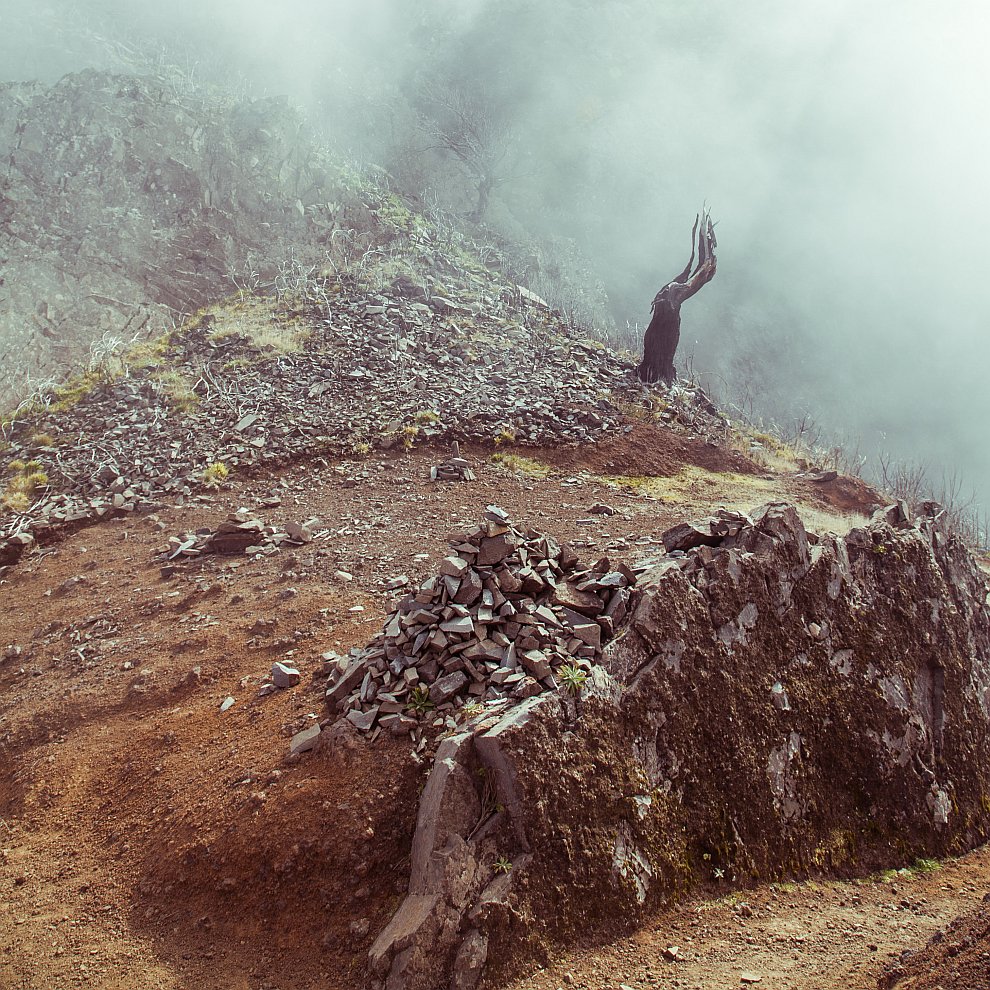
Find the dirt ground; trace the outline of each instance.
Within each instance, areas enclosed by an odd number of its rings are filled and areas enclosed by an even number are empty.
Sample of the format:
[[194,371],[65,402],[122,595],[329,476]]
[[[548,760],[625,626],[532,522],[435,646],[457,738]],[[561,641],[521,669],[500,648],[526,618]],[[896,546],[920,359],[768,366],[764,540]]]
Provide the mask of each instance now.
[[[386,584],[401,575],[415,581],[432,573],[452,534],[474,526],[488,503],[498,503],[518,521],[571,541],[582,556],[648,557],[659,553],[659,536],[668,526],[720,504],[760,504],[771,493],[802,500],[822,518],[851,509],[847,491],[832,509],[828,490],[784,477],[740,488],[739,475],[710,474],[701,463],[682,478],[676,503],[614,487],[590,472],[643,474],[638,432],[627,447],[575,451],[542,480],[512,474],[480,450],[467,450],[479,477],[474,483],[437,485],[426,480],[439,455],[427,450],[348,464],[310,463],[271,478],[235,479],[220,492],[171,508],[82,530],[10,571],[0,589],[0,988],[252,988],[363,988],[366,950],[403,895],[418,792],[428,764],[404,743],[327,734],[317,752],[288,758],[288,737],[315,719],[325,720],[321,653],[363,644],[376,632],[392,598]],[[764,985],[784,987],[871,986],[880,963],[909,944],[919,947],[930,932],[982,896],[989,854],[980,851],[941,870],[880,884],[802,886],[749,892],[733,903],[719,892],[660,918],[631,940],[586,948],[516,986],[737,986],[744,968],[760,972]],[[217,524],[238,506],[252,507],[267,522],[322,518],[326,534],[304,547],[257,557],[204,557],[164,575],[158,553],[171,534]],[[295,664],[304,675],[300,686],[261,698],[257,688],[276,658]],[[684,960],[667,964],[660,953],[676,943]],[[596,502],[614,507],[614,515],[588,514]]]
[[[933,871],[908,871],[851,882],[808,882],[775,885],[694,899],[652,920],[634,936],[600,945],[589,945],[553,961],[549,967],[511,984],[511,990],[551,990],[572,987],[584,990],[670,988],[685,990],[728,990],[749,985],[785,990],[876,990],[883,965],[899,960],[903,952],[920,950],[932,934],[981,901],[988,888],[990,851],[985,847],[958,860],[946,862]],[[935,990],[938,979],[903,988]],[[951,984],[951,990],[977,990],[980,984]]]
[[886,969],[880,983],[881,990],[990,990],[990,894],[987,894],[978,909],[958,919],[947,930],[936,932],[923,950],[905,959],[892,962]]

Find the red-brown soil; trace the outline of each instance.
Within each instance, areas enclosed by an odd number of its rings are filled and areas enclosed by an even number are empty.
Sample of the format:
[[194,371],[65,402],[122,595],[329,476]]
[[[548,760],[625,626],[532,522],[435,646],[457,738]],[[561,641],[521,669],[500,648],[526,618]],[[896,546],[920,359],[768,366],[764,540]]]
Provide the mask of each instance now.
[[945,931],[936,933],[923,950],[889,966],[880,982],[881,990],[989,990],[990,979],[990,895],[985,895],[981,906],[975,911],[958,919]]
[[[300,758],[287,759],[289,734],[326,714],[319,654],[366,643],[388,609],[387,579],[403,573],[415,582],[433,571],[450,535],[474,524],[489,503],[501,504],[516,520],[574,542],[582,556],[652,554],[669,525],[736,496],[730,478],[714,478],[691,502],[672,507],[572,475],[599,463],[609,473],[648,473],[636,450],[650,438],[637,427],[629,446],[586,448],[540,483],[506,473],[475,454],[477,482],[435,486],[428,479],[430,451],[343,467],[312,462],[274,478],[236,480],[219,494],[149,516],[122,519],[78,532],[8,572],[0,592],[0,987],[209,988],[364,988],[366,949],[402,894],[423,764],[405,743],[344,737]],[[823,894],[807,891],[782,913],[792,894],[762,890],[745,897],[760,913],[742,923],[729,907],[690,906],[642,934],[644,959],[665,943],[694,937],[710,973],[720,953],[742,956],[763,918],[789,918],[780,939],[767,927],[765,952],[825,959],[824,943],[848,944],[849,958],[875,958],[860,940],[818,930]],[[308,546],[259,558],[201,558],[163,579],[156,553],[168,535],[220,522],[230,510],[276,497],[282,504],[257,513],[272,522],[320,516],[331,533]],[[904,882],[899,898],[927,896],[931,911],[886,912],[890,886],[855,888],[862,900],[836,915],[850,931],[872,918],[912,923],[890,935],[918,941],[982,893],[985,853],[940,873]],[[304,674],[300,686],[260,699],[256,691],[274,659],[289,659]],[[654,984],[628,973],[627,985],[723,985],[691,982],[694,962],[668,966],[653,956]],[[602,978],[585,986],[617,986],[611,966],[640,944],[635,940],[594,948]],[[519,986],[557,986],[567,969],[538,977]],[[802,485],[781,477],[780,497],[807,497]],[[588,517],[596,501],[614,505],[616,515]],[[830,986],[807,977],[784,987]],[[227,695],[236,699],[229,712],[218,710]],[[842,976],[850,988],[870,985]],[[873,953],[880,960],[894,941]]]
[[[693,899],[653,919],[632,937],[581,947],[511,985],[510,990],[552,990],[569,987],[585,990],[604,988],[680,988],[684,990],[731,990],[752,985],[780,990],[875,990],[883,965],[900,958],[903,952],[922,948],[931,934],[979,902],[987,888],[990,852],[986,847],[934,871],[870,878],[858,883],[814,882],[766,886],[759,889]],[[944,970],[934,970],[923,983],[898,985],[898,990],[977,990],[985,984],[943,981]],[[664,952],[677,947],[676,959],[671,961]]]
[[679,433],[671,429],[633,420],[626,424],[628,432],[598,443],[539,449],[533,456],[546,463],[564,467],[571,471],[581,468],[604,476],[665,477],[676,474],[687,465],[693,465],[712,472],[763,473],[753,461],[734,450]]

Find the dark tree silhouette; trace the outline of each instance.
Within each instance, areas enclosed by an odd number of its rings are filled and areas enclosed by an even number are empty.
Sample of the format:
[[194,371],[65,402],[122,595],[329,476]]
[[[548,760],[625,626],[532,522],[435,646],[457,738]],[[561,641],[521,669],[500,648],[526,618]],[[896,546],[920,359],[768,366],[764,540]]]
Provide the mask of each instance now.
[[[661,288],[653,300],[651,320],[644,337],[644,356],[636,372],[642,381],[651,383],[662,380],[670,384],[676,375],[673,361],[680,337],[680,308],[683,302],[695,294],[715,276],[716,266],[714,224],[706,211],[696,217],[692,231],[692,250],[690,260],[684,271]],[[697,249],[698,263],[692,273]]]

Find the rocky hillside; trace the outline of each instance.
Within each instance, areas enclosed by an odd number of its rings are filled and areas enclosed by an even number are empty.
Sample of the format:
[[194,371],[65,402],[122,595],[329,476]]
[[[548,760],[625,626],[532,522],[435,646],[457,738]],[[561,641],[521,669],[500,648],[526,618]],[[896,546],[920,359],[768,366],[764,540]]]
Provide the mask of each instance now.
[[[877,508],[879,496],[860,482],[821,471],[736,429],[695,384],[643,388],[628,361],[514,281],[496,251],[470,242],[442,217],[416,214],[379,184],[321,165],[294,117],[275,101],[212,105],[209,122],[151,82],[85,73],[54,86],[3,89],[0,130],[11,160],[1,203],[4,320],[22,329],[32,371],[89,352],[85,373],[41,388],[1,420],[0,581],[9,607],[0,618],[0,864],[13,878],[0,888],[0,926],[18,920],[0,960],[0,981],[59,983],[78,953],[133,986],[383,986],[386,990],[490,987],[581,940],[610,937],[693,892],[806,876],[851,876],[972,849],[990,832],[990,620],[986,579],[935,505]],[[164,312],[197,310],[168,333],[148,335]],[[86,324],[111,334],[90,352],[87,333]],[[83,920],[67,934],[52,912]]]
[[[105,358],[90,371],[61,386],[50,386],[2,421],[7,486],[0,499],[0,567],[12,563],[32,540],[49,541],[53,530],[154,507],[161,498],[181,499],[233,472],[265,468],[315,456],[360,457],[372,451],[469,440],[509,449],[520,445],[577,443],[632,430],[621,409],[673,426],[692,443],[710,443],[725,436],[730,426],[700,388],[683,385],[649,394],[636,381],[632,364],[587,336],[538,298],[484,263],[473,246],[387,197],[376,199],[367,189],[366,238],[380,246],[345,264],[299,270],[277,290],[243,291],[165,336]],[[714,448],[713,461],[753,471],[746,457]]]
[[291,256],[301,261],[323,260],[332,229],[347,229],[346,205],[350,200],[340,174],[316,149],[300,118],[283,99],[235,100],[206,93],[178,95],[153,79],[88,71],[67,76],[51,88],[36,84],[0,84],[0,318],[0,402],[22,394],[25,378],[63,377],[67,369],[89,361],[92,345],[157,333],[178,318],[232,291],[236,283],[252,287],[262,280],[269,283]]

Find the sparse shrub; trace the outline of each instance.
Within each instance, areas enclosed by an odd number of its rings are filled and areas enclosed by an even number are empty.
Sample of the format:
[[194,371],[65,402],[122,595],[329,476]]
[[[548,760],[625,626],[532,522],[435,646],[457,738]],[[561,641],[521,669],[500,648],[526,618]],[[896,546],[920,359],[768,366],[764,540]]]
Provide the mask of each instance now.
[[1,500],[3,505],[10,510],[21,512],[26,510],[39,490],[48,484],[49,479],[47,474],[42,470],[42,464],[35,460],[24,462],[20,460],[14,460],[7,466],[14,476],[9,480]]
[[22,492],[13,492],[7,491],[2,498],[3,505],[12,512],[24,512],[29,508],[31,500]]
[[34,445],[41,447],[50,447],[55,446],[56,442],[55,438],[51,434],[44,432],[37,432],[32,435],[32,441]]
[[400,436],[403,447],[407,450],[412,450],[416,438],[419,434],[419,427],[412,425],[406,425],[400,431]]
[[219,487],[228,477],[230,472],[228,466],[222,462],[217,461],[210,464],[204,471],[202,476],[202,480],[204,484],[210,487]]
[[23,476],[23,481],[26,486],[30,486],[31,492],[48,484],[49,479],[47,474],[44,471],[36,470],[29,472],[25,472]]
[[429,689],[421,685],[412,689],[409,696],[409,700],[406,707],[408,711],[418,716],[425,715],[435,707],[429,695]]
[[515,432],[507,427],[502,427],[496,434],[494,438],[494,442],[497,447],[506,444],[514,442],[516,438]]
[[557,670],[557,675],[565,692],[574,696],[580,696],[587,682],[587,672],[575,664],[564,664]]

